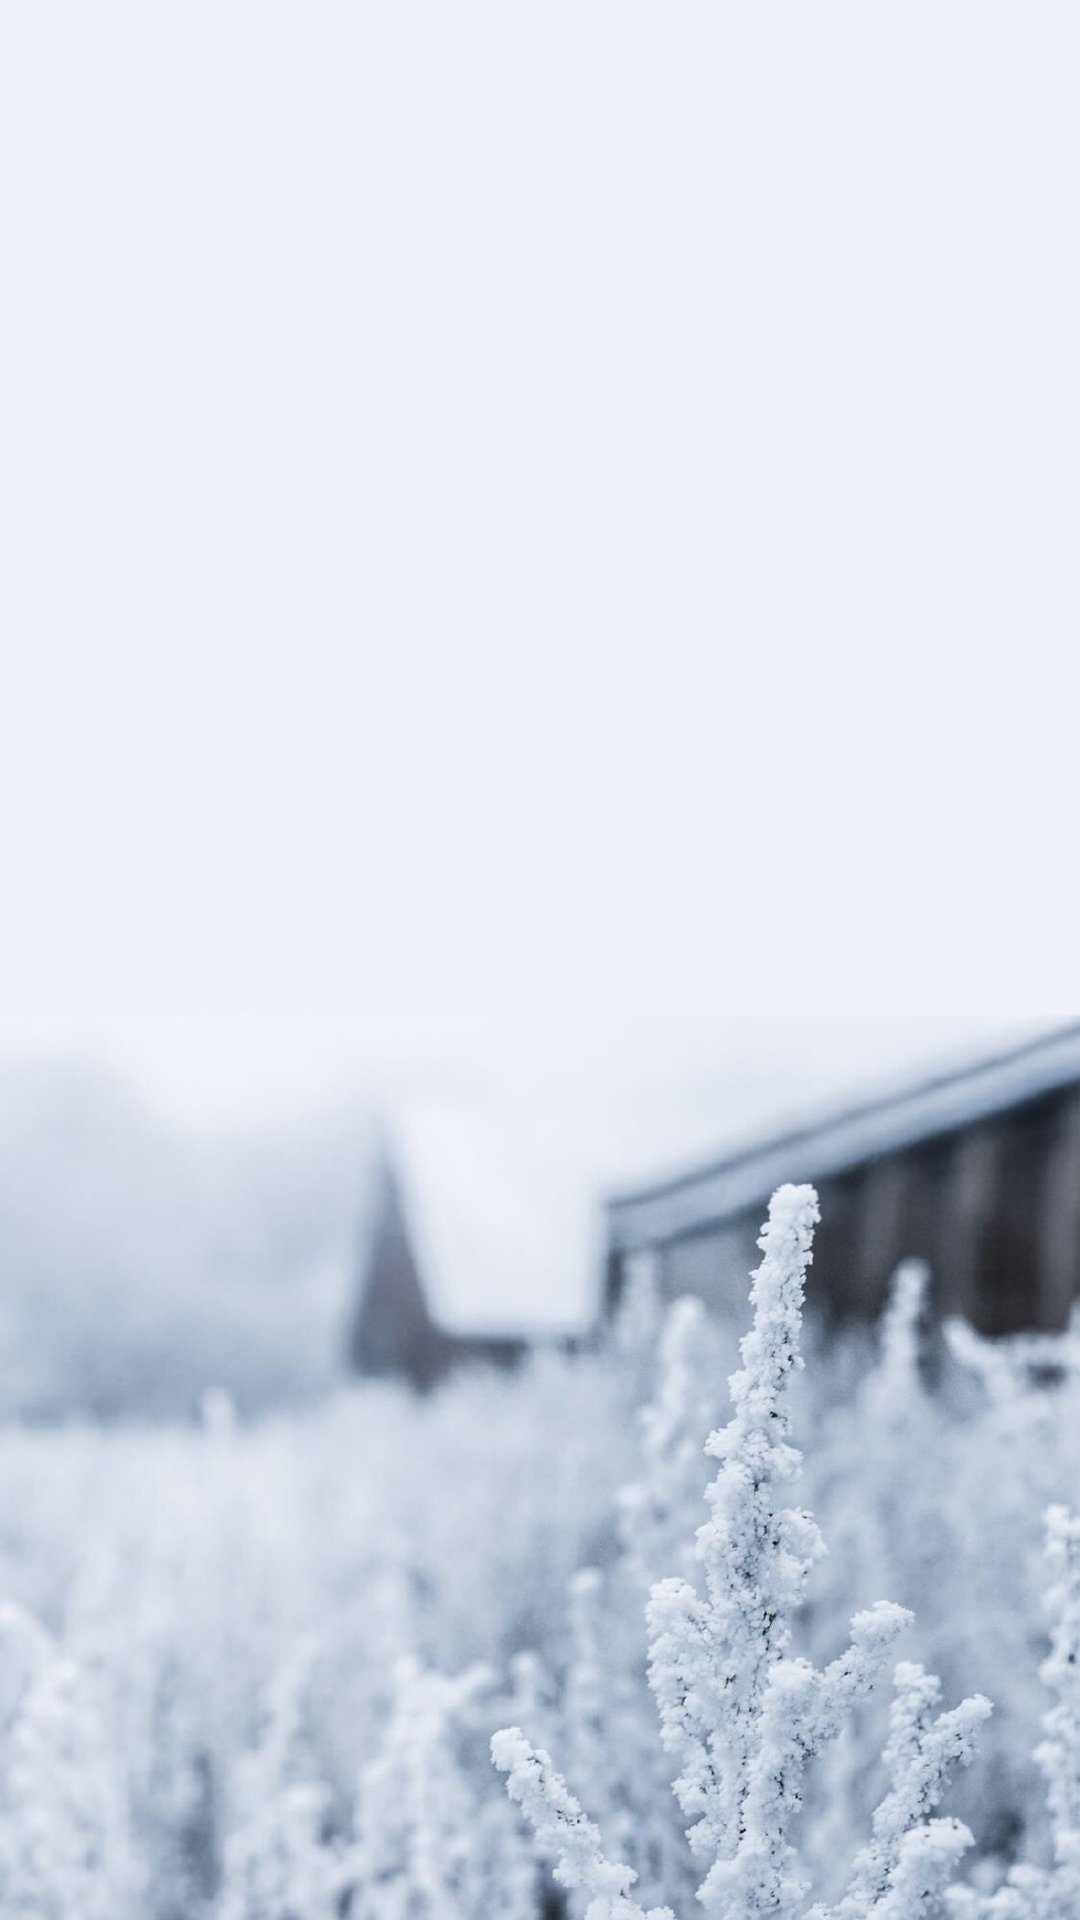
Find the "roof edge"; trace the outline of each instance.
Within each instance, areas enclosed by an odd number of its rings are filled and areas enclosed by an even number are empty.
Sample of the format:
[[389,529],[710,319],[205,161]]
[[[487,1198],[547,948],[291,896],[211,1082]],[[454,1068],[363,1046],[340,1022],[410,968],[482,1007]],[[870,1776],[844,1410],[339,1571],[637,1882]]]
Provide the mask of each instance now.
[[773,1186],[785,1180],[824,1178],[852,1168],[881,1153],[950,1132],[994,1112],[1023,1104],[1080,1079],[1080,1020],[965,1066],[953,1066],[888,1093],[806,1116],[796,1126],[756,1138],[729,1155],[702,1163],[645,1186],[609,1193],[605,1202],[613,1247],[624,1250],[690,1234],[710,1221],[718,1223],[768,1197]]

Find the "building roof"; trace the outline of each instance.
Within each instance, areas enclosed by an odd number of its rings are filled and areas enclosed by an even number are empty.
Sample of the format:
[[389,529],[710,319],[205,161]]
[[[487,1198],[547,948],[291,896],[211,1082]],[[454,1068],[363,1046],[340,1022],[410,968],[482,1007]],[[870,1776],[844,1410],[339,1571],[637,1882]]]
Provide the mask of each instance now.
[[432,1100],[400,1107],[385,1122],[386,1144],[402,1199],[409,1236],[432,1318],[447,1332],[491,1336],[553,1336],[580,1329],[597,1305],[601,1221],[594,1192],[580,1165],[515,1115],[501,1108],[480,1108],[458,1101]]
[[842,1109],[830,1107],[708,1162],[649,1185],[613,1195],[608,1202],[610,1243],[615,1250],[630,1250],[690,1235],[761,1204],[783,1181],[819,1180],[848,1171],[877,1156],[942,1135],[1080,1080],[1080,1023],[1074,1023],[1007,1051],[967,1060],[929,1078],[883,1092]]

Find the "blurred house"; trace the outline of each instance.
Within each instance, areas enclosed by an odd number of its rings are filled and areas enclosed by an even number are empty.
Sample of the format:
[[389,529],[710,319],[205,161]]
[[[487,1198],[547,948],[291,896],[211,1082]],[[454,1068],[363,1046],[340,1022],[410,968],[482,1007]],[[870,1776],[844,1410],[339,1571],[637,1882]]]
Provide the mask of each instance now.
[[757,1263],[756,1237],[770,1194],[782,1181],[813,1182],[819,1190],[822,1215],[807,1294],[830,1317],[877,1314],[899,1260],[918,1255],[928,1261],[937,1311],[964,1315],[986,1334],[1063,1326],[1080,1289],[1080,1025],[1073,1025],[1003,1054],[985,1057],[914,1085],[895,1087],[846,1110],[822,1112],[783,1132],[751,1141],[708,1163],[616,1196],[608,1205],[607,1306],[618,1302],[630,1257],[653,1255],[664,1294],[694,1291],[721,1309],[744,1312],[747,1269]]
[[399,1111],[386,1121],[361,1241],[356,1311],[350,1331],[349,1358],[354,1371],[368,1377],[400,1377],[425,1392],[463,1363],[511,1367],[532,1345],[561,1343],[581,1332],[583,1317],[596,1318],[599,1254],[592,1205],[580,1171],[501,1115],[482,1114],[459,1103],[432,1102]]
[[506,1368],[521,1358],[525,1344],[521,1337],[455,1333],[436,1322],[430,1306],[398,1176],[391,1158],[384,1154],[376,1176],[372,1222],[364,1246],[358,1308],[352,1330],[350,1356],[355,1371],[364,1375],[403,1377],[421,1392],[430,1389],[453,1368],[466,1361],[483,1361]]

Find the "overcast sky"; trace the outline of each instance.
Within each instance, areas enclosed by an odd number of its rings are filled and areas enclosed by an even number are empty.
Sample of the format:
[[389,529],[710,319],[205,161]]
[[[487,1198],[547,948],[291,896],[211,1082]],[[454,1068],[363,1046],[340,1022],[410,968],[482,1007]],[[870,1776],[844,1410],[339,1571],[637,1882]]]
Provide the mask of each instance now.
[[[1076,971],[1071,837],[1075,815],[1075,694],[1058,680],[1075,660],[1078,602],[1077,16],[1073,7],[608,5],[70,5],[6,7],[0,27],[0,504],[2,1044],[103,1047],[191,1112],[316,1096],[384,1060],[486,1058],[558,1016],[959,1005],[992,1024],[1001,1005],[1058,1005]],[[135,1031],[131,1008],[186,1015]]]

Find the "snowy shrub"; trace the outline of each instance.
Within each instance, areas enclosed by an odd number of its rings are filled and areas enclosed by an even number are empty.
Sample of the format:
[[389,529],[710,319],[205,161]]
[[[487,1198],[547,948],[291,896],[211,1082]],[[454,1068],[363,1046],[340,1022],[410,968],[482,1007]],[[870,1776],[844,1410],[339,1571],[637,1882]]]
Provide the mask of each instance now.
[[220,1903],[221,1920],[337,1920],[345,1877],[339,1853],[330,1843],[330,1793],[319,1777],[306,1723],[306,1708],[315,1656],[314,1643],[302,1640],[274,1682],[268,1702],[266,1724],[255,1750],[237,1765],[234,1822],[226,1843]]
[[[790,1191],[776,1204],[754,1288],[754,1324],[729,1393],[733,1333],[692,1301],[661,1308],[645,1269],[611,1340],[577,1357],[542,1353],[513,1376],[465,1372],[423,1403],[388,1385],[363,1385],[305,1411],[247,1422],[211,1398],[199,1426],[7,1428],[0,1432],[0,1920],[394,1920],[522,1920],[694,1912],[844,1920],[953,1911],[957,1920],[1063,1920],[1077,1902],[1077,1547],[1074,1521],[1052,1518],[1048,1580],[1043,1514],[1075,1505],[1080,1476],[1080,1334],[985,1342],[966,1328],[926,1329],[921,1270],[905,1268],[877,1335],[808,1336],[801,1370],[799,1308],[813,1203]],[[513,1800],[490,1770],[490,1732],[520,1727],[499,1744]],[[888,1686],[894,1636],[907,1614],[902,1662]],[[564,1855],[561,1893],[543,1861]]]
[[624,1864],[606,1859],[598,1831],[582,1812],[545,1750],[533,1748],[517,1727],[503,1729],[492,1737],[492,1757],[497,1767],[507,1775],[507,1792],[529,1818],[542,1852],[557,1857],[556,1877],[568,1890],[581,1892],[586,1898],[586,1920],[674,1920],[670,1908],[651,1908],[648,1913],[629,1896],[636,1874]]
[[0,1822],[0,1900],[4,1913],[38,1920],[65,1920],[78,1914],[89,1920],[119,1920],[135,1911],[136,1884],[118,1767],[120,1759],[108,1740],[90,1677],[64,1655],[41,1628],[9,1605],[0,1618],[0,1657],[3,1661],[5,1722],[0,1767],[3,1818]]
[[527,1920],[535,1912],[537,1877],[535,1857],[504,1805],[491,1797],[479,1764],[480,1729],[488,1720],[475,1714],[476,1703],[490,1695],[492,1676],[479,1666],[451,1679],[404,1661],[397,1675],[394,1705],[380,1753],[362,1775],[348,1879],[350,1920],[466,1920],[489,1909],[510,1920]]
[[703,1495],[707,1476],[701,1437],[714,1429],[720,1406],[716,1344],[704,1305],[694,1297],[676,1299],[668,1311],[659,1336],[654,1396],[641,1413],[643,1475],[619,1491],[618,1506],[622,1541],[629,1560],[646,1590],[658,1578],[691,1568],[694,1542],[687,1534],[686,1519]]
[[[487,1745],[494,1716],[525,1713],[554,1693],[547,1665],[525,1652],[528,1640],[558,1637],[570,1574],[611,1536],[614,1493],[635,1458],[624,1373],[609,1357],[546,1358],[513,1378],[465,1377],[425,1404],[394,1388],[359,1389],[314,1412],[239,1426],[216,1404],[201,1429],[9,1429],[0,1439],[0,1590],[10,1595],[9,1629],[0,1634],[0,1766],[0,1915],[18,1912],[11,1889],[48,1869],[65,1893],[64,1920],[92,1920],[99,1899],[112,1920],[290,1920],[302,1896],[304,1920],[345,1900],[356,1847],[367,1845],[361,1780],[390,1759],[385,1745],[402,1713],[401,1662],[432,1674],[458,1675],[484,1657],[496,1672],[497,1695],[457,1705],[440,1738],[462,1778],[476,1870],[501,1885],[527,1877],[528,1895],[507,1894],[507,1913],[534,1911],[537,1865],[504,1798],[493,1790]],[[137,1898],[125,1908],[116,1889],[129,1839]],[[64,1781],[77,1779],[76,1753],[98,1755],[70,1808]],[[71,1868],[84,1827],[93,1898]],[[97,1793],[115,1785],[119,1812],[97,1807]]]
[[889,1739],[883,1754],[890,1787],[873,1815],[872,1841],[856,1857],[846,1892],[835,1908],[815,1907],[813,1920],[864,1920],[871,1915],[892,1915],[898,1920],[910,1912],[927,1912],[945,1888],[956,1863],[971,1843],[970,1832],[955,1819],[928,1819],[958,1765],[969,1765],[974,1753],[974,1737],[991,1710],[988,1700],[976,1695],[949,1712],[935,1713],[941,1694],[940,1682],[915,1663],[899,1663],[895,1672]]
[[[848,1648],[822,1668],[789,1654],[794,1616],[824,1545],[812,1515],[781,1503],[781,1494],[797,1475],[801,1459],[789,1440],[788,1385],[798,1367],[803,1287],[818,1209],[813,1189],[788,1187],[776,1193],[760,1244],[764,1256],[751,1285],[754,1325],[742,1344],[743,1367],[731,1378],[732,1419],[706,1441],[706,1452],[721,1463],[706,1496],[710,1518],[697,1530],[698,1581],[676,1576],[654,1585],[649,1603],[650,1677],[659,1712],[661,1740],[680,1766],[674,1785],[693,1851],[705,1868],[696,1898],[721,1920],[746,1920],[757,1914],[792,1920],[807,1911],[808,1879],[789,1831],[803,1799],[803,1776],[810,1761],[840,1733],[856,1702],[874,1686],[909,1615],[887,1602],[854,1615]],[[836,1920],[921,1909],[940,1894],[971,1836],[955,1821],[928,1821],[952,1765],[971,1759],[973,1731],[990,1709],[980,1696],[931,1722],[939,1685],[914,1666],[897,1668],[893,1732],[885,1757],[892,1785],[874,1820],[873,1842],[858,1855]],[[637,1875],[625,1861],[609,1859],[601,1837],[546,1754],[512,1727],[495,1736],[491,1752],[566,1886],[587,1896],[586,1920],[639,1919],[646,1912],[630,1897]],[[665,1396],[645,1430],[659,1461],[681,1451],[666,1445],[674,1423],[662,1415],[683,1348],[678,1319],[665,1358]],[[582,1756],[582,1776],[598,1771],[599,1747],[594,1741]],[[653,1505],[636,1492],[622,1510],[639,1516]],[[673,1910],[651,1907],[652,1920]]]
[[1046,1516],[1046,1555],[1052,1579],[1048,1602],[1052,1622],[1050,1654],[1041,1666],[1041,1678],[1055,1701],[1043,1719],[1046,1736],[1034,1755],[1044,1778],[1052,1841],[1052,1860],[1048,1867],[1026,1861],[1013,1865],[1002,1888],[986,1895],[969,1889],[952,1890],[949,1911],[959,1920],[1073,1920],[1080,1911],[1080,1520],[1062,1507],[1051,1507]]

